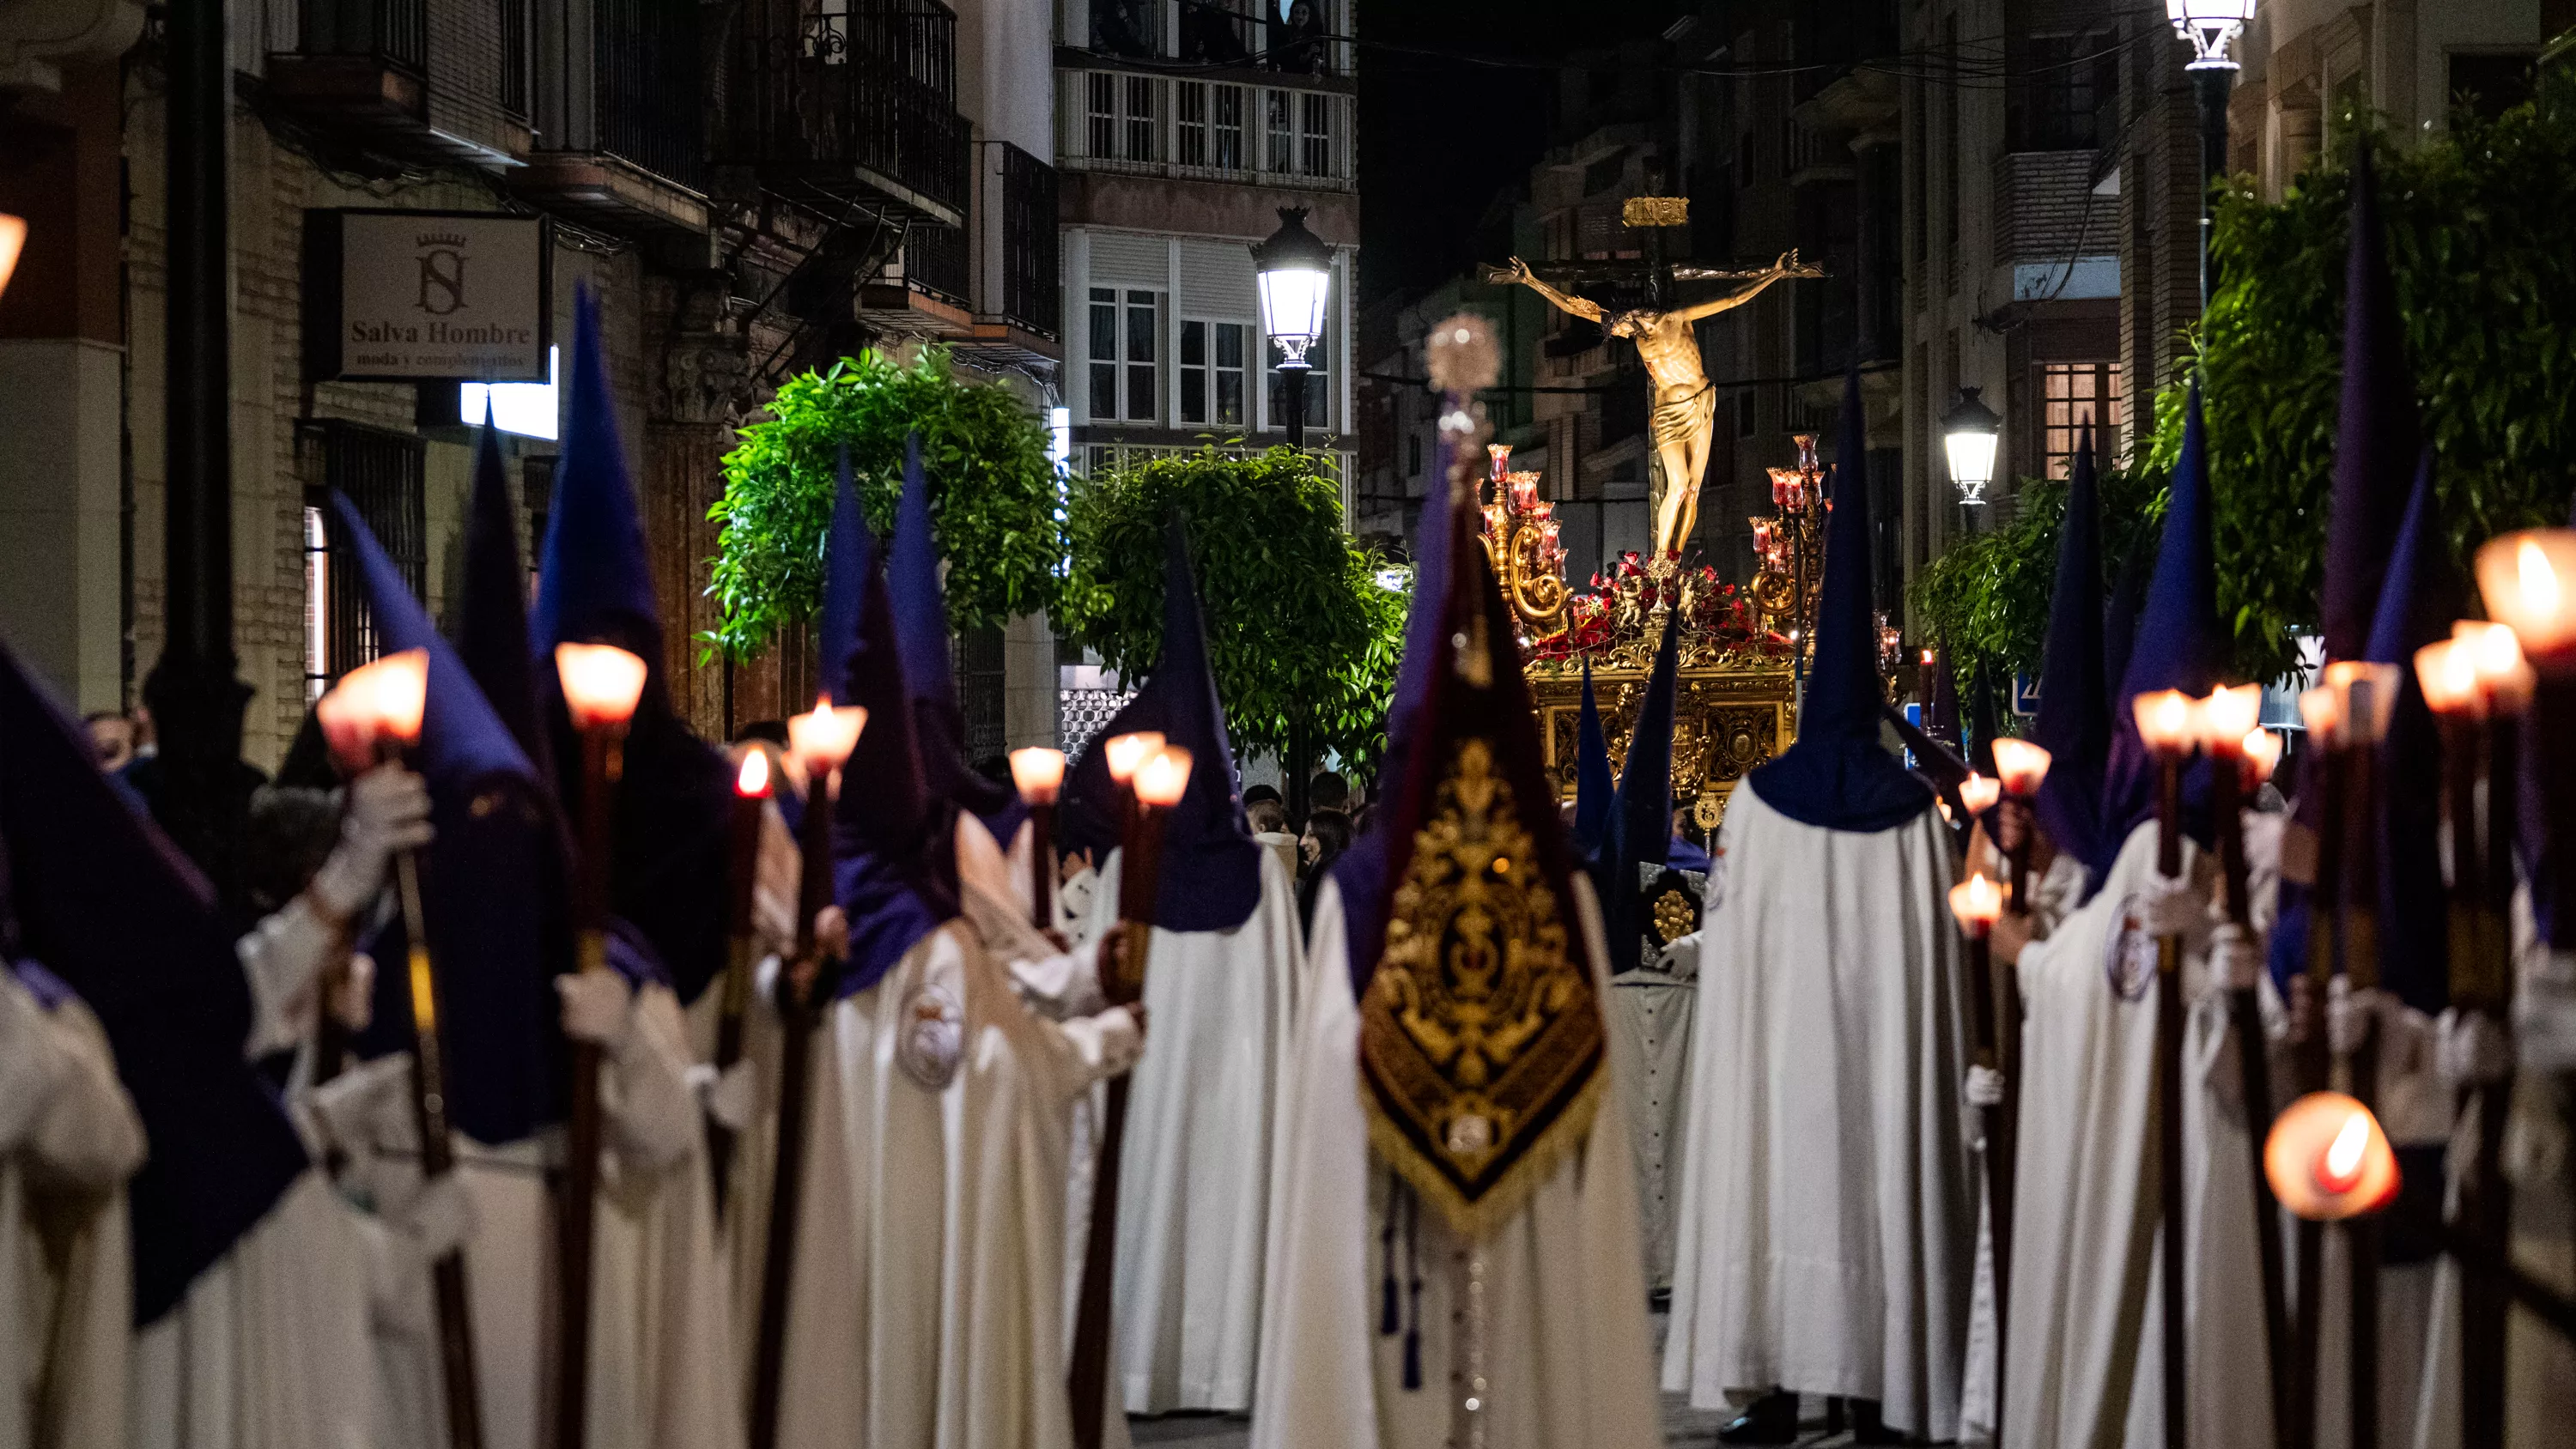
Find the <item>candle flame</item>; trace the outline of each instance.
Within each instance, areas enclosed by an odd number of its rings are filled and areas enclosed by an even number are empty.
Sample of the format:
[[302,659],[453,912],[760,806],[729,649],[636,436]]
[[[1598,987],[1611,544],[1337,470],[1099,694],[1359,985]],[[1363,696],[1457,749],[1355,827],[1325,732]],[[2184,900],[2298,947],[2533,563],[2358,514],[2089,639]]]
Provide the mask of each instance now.
[[647,678],[647,665],[641,657],[614,645],[571,643],[558,644],[554,652],[559,681],[574,724],[579,728],[607,724],[621,725],[631,718]]
[[2277,1117],[2265,1141],[2264,1170],[2281,1204],[2309,1221],[2339,1221],[2382,1210],[2395,1198],[2403,1176],[2386,1136],[2366,1106],[2347,1094],[2321,1090],[2299,1098]]
[[2133,699],[2133,717],[2143,743],[2160,753],[2187,753],[2196,737],[2197,702],[2178,689],[2140,694]]
[[868,719],[868,710],[859,706],[835,707],[828,695],[820,695],[813,711],[791,717],[787,722],[791,745],[811,778],[819,781],[839,769],[852,753]]
[[2520,541],[2516,554],[2517,577],[2523,610],[2530,615],[2544,618],[2554,616],[2561,606],[2562,590],[2557,575],[2545,552],[2536,541],[2527,537]]
[[2266,729],[2256,728],[2245,736],[2239,747],[2248,773],[2256,785],[2271,779],[2282,756],[2284,747],[2281,737]]
[[1132,732],[1112,738],[1105,743],[1107,767],[1113,780],[1123,786],[1132,780],[1137,770],[1150,755],[1163,747],[1166,738],[1160,732]]
[[2000,781],[1972,773],[1960,782],[1959,791],[1962,802],[1971,815],[1981,815],[1994,807],[2001,797],[2003,787]]
[[1184,795],[1192,771],[1193,757],[1190,751],[1178,746],[1166,745],[1140,764],[1135,773],[1135,788],[1138,799],[1147,805],[1167,807],[1177,804]]
[[1065,771],[1065,757],[1061,751],[1046,747],[1029,747],[1010,752],[1009,763],[1015,785],[1023,800],[1032,805],[1046,805],[1054,803],[1058,796]]
[[2206,742],[2214,752],[2231,751],[2260,723],[2262,692],[2260,684],[2215,688],[2198,706],[2205,730]]
[[755,745],[746,750],[737,777],[736,787],[738,795],[746,798],[759,798],[767,795],[770,790],[770,766],[766,751]]
[[378,742],[386,739],[407,747],[419,740],[425,713],[428,656],[426,649],[416,648],[387,655],[349,672],[316,704],[317,720],[341,767],[353,774],[373,764]]
[[1979,872],[1951,888],[1948,897],[1949,906],[1964,931],[1973,938],[1981,938],[1990,930],[2002,913],[2004,895],[2000,885]]
[[2357,1111],[2350,1115],[2325,1152],[2323,1159],[2323,1179],[2334,1191],[2348,1190],[2357,1179],[2364,1152],[2368,1144],[2370,1120],[2367,1114]]
[[1999,737],[1994,742],[1994,752],[2000,778],[2004,788],[2011,794],[2026,797],[2036,794],[2047,775],[2052,759],[2049,751],[2029,741],[2013,737]]

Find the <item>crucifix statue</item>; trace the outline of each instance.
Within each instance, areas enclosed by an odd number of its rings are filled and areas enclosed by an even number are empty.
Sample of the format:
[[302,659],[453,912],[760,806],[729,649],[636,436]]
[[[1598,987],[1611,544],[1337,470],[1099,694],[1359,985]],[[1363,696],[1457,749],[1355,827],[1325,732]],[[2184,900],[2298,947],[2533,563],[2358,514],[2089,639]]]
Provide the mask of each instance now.
[[[1716,394],[1704,368],[1693,323],[1747,303],[1776,281],[1823,276],[1822,268],[1800,263],[1793,249],[1769,267],[1749,272],[1666,265],[1659,232],[1687,217],[1682,198],[1640,197],[1626,203],[1627,225],[1647,232],[1648,261],[1643,276],[1653,306],[1615,311],[1543,280],[1528,263],[1514,256],[1506,268],[1488,268],[1488,281],[1526,285],[1564,312],[1603,324],[1611,336],[1633,339],[1652,384],[1650,435],[1654,448],[1649,489],[1655,562],[1675,560],[1695,527],[1698,496],[1710,456],[1715,425]],[[1679,281],[1705,279],[1746,280],[1752,284],[1724,297],[1687,306],[1668,305]],[[1567,280],[1637,280],[1627,268],[1581,265],[1552,269]]]

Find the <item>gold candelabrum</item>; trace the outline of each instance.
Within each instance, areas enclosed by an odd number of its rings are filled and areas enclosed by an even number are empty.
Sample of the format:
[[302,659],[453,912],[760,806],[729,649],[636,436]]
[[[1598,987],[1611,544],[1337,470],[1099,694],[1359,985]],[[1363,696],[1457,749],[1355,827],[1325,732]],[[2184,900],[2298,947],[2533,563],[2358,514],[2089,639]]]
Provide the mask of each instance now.
[[1489,444],[1491,493],[1479,487],[1484,524],[1481,538],[1499,582],[1526,639],[1535,642],[1563,633],[1567,622],[1568,591],[1561,572],[1565,554],[1551,504],[1538,497],[1539,472],[1509,470],[1510,445]]
[[1831,505],[1825,494],[1826,470],[1816,457],[1817,432],[1803,432],[1792,435],[1799,453],[1795,465],[1770,468],[1775,514],[1750,518],[1759,565],[1749,591],[1766,627],[1796,641],[1802,653],[1809,646],[1823,571],[1825,524]]

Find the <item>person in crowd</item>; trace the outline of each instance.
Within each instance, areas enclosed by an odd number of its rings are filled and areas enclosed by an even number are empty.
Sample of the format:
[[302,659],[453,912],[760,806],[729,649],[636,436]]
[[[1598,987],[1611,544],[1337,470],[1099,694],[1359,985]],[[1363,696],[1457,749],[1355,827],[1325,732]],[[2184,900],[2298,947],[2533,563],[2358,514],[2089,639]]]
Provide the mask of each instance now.
[[1314,903],[1330,870],[1349,844],[1355,833],[1349,820],[1337,811],[1318,810],[1310,814],[1298,847],[1305,866],[1298,890],[1298,907],[1301,929],[1311,926]]
[[1293,878],[1298,874],[1303,862],[1299,838],[1288,833],[1285,804],[1275,787],[1256,785],[1245,790],[1245,807],[1247,823],[1256,842],[1272,853]]
[[1331,810],[1347,815],[1350,807],[1350,788],[1344,776],[1335,771],[1323,770],[1310,777],[1308,796],[1309,810]]
[[[1881,742],[1882,690],[1873,610],[1869,489],[1840,486],[1831,516],[1814,653],[1795,745],[1746,777],[1727,810],[1706,898],[1689,1098],[1684,1109],[1681,1204],[1663,1385],[1701,1407],[1740,1406],[1724,1442],[1781,1443],[1798,1436],[1798,1393],[1852,1398],[1863,1442],[1957,1438],[1976,1233],[1975,1200],[1959,1107],[1969,1017],[1959,938],[1943,903],[1957,860],[1928,789]],[[1867,453],[1858,375],[1846,382],[1838,455],[1845,478]]]
[[137,731],[135,721],[121,711],[102,710],[92,712],[83,717],[82,724],[94,747],[100,768],[112,774],[134,760]]
[[[1661,1443],[1624,1101],[1636,1067],[1602,1022],[1609,975],[1599,912],[1557,820],[1510,618],[1465,524],[1464,471],[1442,458],[1448,488],[1422,529],[1458,566],[1454,588],[1438,564],[1423,567],[1390,731],[1395,774],[1386,825],[1327,874],[1314,913],[1312,995],[1301,1015],[1295,1095],[1285,1120],[1274,1294],[1250,1439],[1255,1449],[1353,1444],[1405,1449],[1472,1443],[1500,1449],[1623,1449]],[[1509,1039],[1477,1032],[1475,1009],[1443,985],[1447,972],[1493,972],[1496,995],[1535,1004]]]
[[[1292,878],[1253,838],[1236,792],[1233,752],[1216,691],[1184,522],[1176,514],[1167,525],[1162,657],[1137,697],[1100,731],[1102,741],[1131,730],[1155,730],[1194,755],[1186,795],[1167,815],[1142,992],[1155,1029],[1133,1079],[1121,1162],[1114,1312],[1124,1381],[1112,1397],[1134,1414],[1250,1408],[1265,1299],[1265,1246],[1276,1190],[1273,1153],[1304,960]],[[1095,902],[1095,937],[1118,910],[1126,859],[1116,845],[1116,795],[1097,747],[1074,770],[1058,826],[1106,853]]]

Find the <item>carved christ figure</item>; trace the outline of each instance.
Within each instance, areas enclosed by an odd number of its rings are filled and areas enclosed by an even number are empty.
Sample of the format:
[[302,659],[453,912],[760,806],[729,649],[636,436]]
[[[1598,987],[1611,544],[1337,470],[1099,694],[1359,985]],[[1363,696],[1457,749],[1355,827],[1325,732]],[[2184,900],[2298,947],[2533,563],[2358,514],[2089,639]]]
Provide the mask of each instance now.
[[1772,283],[1786,278],[1822,276],[1821,268],[1799,263],[1794,248],[1752,279],[1752,285],[1726,297],[1668,311],[1627,310],[1612,316],[1597,302],[1564,293],[1537,277],[1520,257],[1510,258],[1509,279],[1530,287],[1558,309],[1604,325],[1611,336],[1633,339],[1653,385],[1650,431],[1655,451],[1649,489],[1655,559],[1676,558],[1695,527],[1698,495],[1711,453],[1716,397],[1705,371],[1692,324],[1749,302]]

